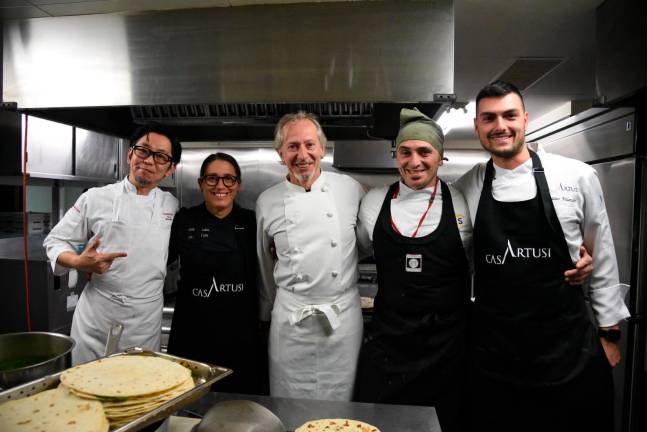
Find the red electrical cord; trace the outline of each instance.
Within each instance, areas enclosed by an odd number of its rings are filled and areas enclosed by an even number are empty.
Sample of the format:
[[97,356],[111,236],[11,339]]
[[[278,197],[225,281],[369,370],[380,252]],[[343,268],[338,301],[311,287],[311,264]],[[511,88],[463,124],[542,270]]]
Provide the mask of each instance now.
[[24,262],[25,285],[26,299],[26,310],[27,330],[31,331],[30,301],[29,272],[28,268],[29,264],[28,257],[28,226],[26,204],[27,196],[26,192],[27,188],[27,147],[28,125],[28,116],[24,115],[25,124],[23,142],[22,193],[22,208],[23,230]]

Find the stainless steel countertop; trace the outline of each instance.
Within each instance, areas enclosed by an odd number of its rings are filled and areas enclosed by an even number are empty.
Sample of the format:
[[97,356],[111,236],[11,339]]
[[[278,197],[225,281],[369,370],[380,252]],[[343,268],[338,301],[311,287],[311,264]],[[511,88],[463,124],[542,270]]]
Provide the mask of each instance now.
[[[215,403],[227,400],[248,400],[256,402],[272,411],[283,423],[288,431],[292,431],[307,421],[320,418],[345,418],[363,421],[378,427],[383,432],[441,432],[435,409],[431,407],[345,402],[298,399],[227,393],[211,392],[186,408],[191,411],[202,415]],[[186,415],[181,411],[178,415]]]

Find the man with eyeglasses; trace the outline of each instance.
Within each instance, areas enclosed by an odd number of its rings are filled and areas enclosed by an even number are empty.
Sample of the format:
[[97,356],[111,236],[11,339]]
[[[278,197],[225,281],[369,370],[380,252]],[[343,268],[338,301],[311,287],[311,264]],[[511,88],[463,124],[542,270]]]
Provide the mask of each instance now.
[[130,168],[129,175],[121,182],[87,190],[45,238],[44,245],[55,275],[61,275],[73,269],[90,273],[90,280],[84,289],[74,312],[71,335],[77,343],[71,355],[74,364],[90,361],[102,356],[110,327],[117,323],[124,326],[119,349],[134,345],[153,350],[160,348],[163,299],[162,292],[165,275],[171,224],[178,207],[178,201],[173,195],[158,188],[159,182],[174,173],[181,156],[181,143],[161,125],[148,125],[138,129],[133,136],[127,158]]
[[269,348],[270,392],[272,396],[336,400],[351,400],[357,360],[362,337],[363,325],[359,295],[356,284],[358,278],[355,228],[360,201],[364,193],[360,184],[348,176],[321,170],[321,160],[325,153],[326,138],[320,125],[313,115],[300,112],[285,115],[276,126],[274,145],[288,172],[285,180],[262,193],[257,200],[256,211],[258,240],[257,245],[263,286],[260,291],[261,319],[266,322],[271,317]]

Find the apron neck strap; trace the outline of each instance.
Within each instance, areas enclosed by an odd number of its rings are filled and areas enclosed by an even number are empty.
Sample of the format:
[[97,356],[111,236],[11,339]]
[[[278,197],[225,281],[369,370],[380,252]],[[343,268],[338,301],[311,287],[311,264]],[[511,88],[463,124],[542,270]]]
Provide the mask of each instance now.
[[534,151],[529,150],[533,165],[533,173],[537,187],[537,191],[543,212],[548,223],[554,233],[563,236],[563,231],[556,226],[556,213],[554,218],[553,215],[553,208],[552,201],[543,166],[539,157]]
[[[533,169],[532,167],[533,174],[537,188],[537,194],[545,217],[552,231],[563,238],[563,232],[553,209],[552,201],[543,166],[539,157],[535,152],[529,149],[529,153],[532,161]],[[490,197],[492,196],[492,182],[495,176],[495,172],[492,158],[486,164],[485,176],[483,186],[483,193]]]

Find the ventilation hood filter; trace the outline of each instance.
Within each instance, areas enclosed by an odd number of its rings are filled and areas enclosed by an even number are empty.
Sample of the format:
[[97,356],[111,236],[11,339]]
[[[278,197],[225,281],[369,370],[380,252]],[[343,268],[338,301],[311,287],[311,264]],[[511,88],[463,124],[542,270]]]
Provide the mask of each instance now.
[[153,121],[175,125],[192,125],[196,124],[209,125],[244,124],[275,124],[284,114],[297,112],[301,110],[314,114],[325,123],[332,123],[348,125],[368,125],[372,117],[374,103],[353,103],[341,102],[337,103],[272,104],[252,103],[244,104],[201,104],[150,106],[137,106],[131,107],[131,113],[135,123],[141,123]]

